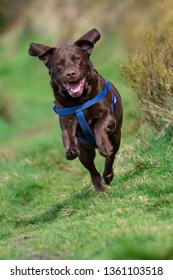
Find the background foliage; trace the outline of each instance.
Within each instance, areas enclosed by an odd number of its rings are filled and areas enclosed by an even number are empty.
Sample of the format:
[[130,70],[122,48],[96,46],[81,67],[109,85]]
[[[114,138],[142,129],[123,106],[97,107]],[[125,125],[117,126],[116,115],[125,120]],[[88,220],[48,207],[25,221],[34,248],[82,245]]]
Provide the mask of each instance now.
[[158,35],[154,35],[153,33],[147,34],[144,46],[138,52],[134,57],[129,59],[127,63],[122,67],[122,71],[125,79],[135,92],[136,98],[145,117],[148,121],[156,130],[162,134],[169,134],[169,137],[173,138],[173,46],[173,29],[169,27],[167,31]]

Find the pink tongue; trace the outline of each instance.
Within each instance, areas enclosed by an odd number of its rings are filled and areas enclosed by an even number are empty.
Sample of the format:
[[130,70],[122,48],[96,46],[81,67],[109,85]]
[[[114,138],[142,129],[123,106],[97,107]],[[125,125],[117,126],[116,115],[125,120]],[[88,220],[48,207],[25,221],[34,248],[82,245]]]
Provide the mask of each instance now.
[[80,92],[81,90],[81,82],[77,82],[79,83],[68,83],[68,87],[69,91],[73,93]]
[[68,84],[70,91],[77,92],[80,90],[80,83],[72,83]]

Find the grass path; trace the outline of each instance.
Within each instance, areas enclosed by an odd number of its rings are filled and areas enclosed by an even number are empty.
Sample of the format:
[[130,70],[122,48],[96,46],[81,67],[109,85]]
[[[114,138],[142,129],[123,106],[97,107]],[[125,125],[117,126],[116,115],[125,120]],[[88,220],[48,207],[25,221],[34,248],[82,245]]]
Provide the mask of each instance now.
[[[1,50],[0,56],[1,60],[0,71],[2,80],[0,94],[4,92],[8,100],[1,98],[12,117],[11,124],[0,120],[0,184],[0,259],[144,259],[173,259],[173,194],[172,189],[173,173],[172,144],[168,140],[163,138],[157,139],[141,129],[141,133],[145,140],[138,145],[135,133],[136,129],[141,123],[135,102],[120,78],[119,68],[124,56],[122,50],[118,45],[118,39],[106,40],[106,46],[98,47],[94,59],[96,67],[102,75],[114,82],[122,95],[124,108],[124,120],[122,144],[115,165],[115,177],[111,185],[104,194],[98,195],[91,184],[89,174],[81,165],[77,159],[70,162],[65,159],[65,154],[61,139],[61,135],[56,116],[51,112],[52,98],[46,70],[44,71],[41,64],[33,61],[27,54],[27,47],[32,38],[26,37],[17,43],[20,48],[20,53],[16,48],[11,49],[13,56],[9,56],[10,43],[7,47],[0,46]],[[95,161],[100,171],[103,169],[103,160],[99,155]],[[107,57],[107,48],[111,51],[113,56]]]
[[[111,258],[115,259],[136,258],[169,259],[173,257],[173,205],[172,182],[173,175],[172,146],[163,139],[152,141],[142,150],[135,150],[133,146],[124,145],[118,156],[115,170],[116,176],[112,184],[103,195],[96,194],[90,182],[89,176],[77,160],[68,163],[64,157],[64,152],[61,142],[55,143],[53,138],[54,132],[45,136],[36,134],[35,139],[29,140],[22,149],[14,154],[1,160],[1,197],[3,202],[1,206],[1,238],[0,245],[1,259],[84,259]],[[99,156],[96,161],[101,167]]]

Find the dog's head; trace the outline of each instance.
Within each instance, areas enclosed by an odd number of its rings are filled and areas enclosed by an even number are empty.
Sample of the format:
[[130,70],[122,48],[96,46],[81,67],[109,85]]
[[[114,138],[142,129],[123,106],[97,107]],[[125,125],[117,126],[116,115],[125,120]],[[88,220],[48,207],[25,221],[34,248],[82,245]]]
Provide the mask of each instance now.
[[79,39],[71,45],[67,45],[56,48],[57,47],[51,47],[36,43],[30,43],[29,54],[32,56],[38,56],[39,59],[42,60],[49,70],[49,73],[52,79],[57,86],[68,94],[73,97],[79,97],[82,95],[92,68],[89,58],[90,55],[95,43],[100,39],[100,33],[96,29],[92,29],[85,34]]

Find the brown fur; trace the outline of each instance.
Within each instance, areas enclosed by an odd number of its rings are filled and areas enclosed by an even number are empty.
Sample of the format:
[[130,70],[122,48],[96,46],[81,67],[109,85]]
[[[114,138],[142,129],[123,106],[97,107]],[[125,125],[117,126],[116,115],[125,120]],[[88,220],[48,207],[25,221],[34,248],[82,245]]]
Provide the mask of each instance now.
[[[62,136],[63,142],[66,152],[66,157],[69,161],[78,157],[82,164],[87,168],[90,173],[92,181],[96,190],[99,191],[104,191],[104,184],[105,182],[108,186],[112,180],[114,175],[113,170],[113,164],[115,157],[120,145],[122,118],[122,105],[120,96],[116,88],[110,83],[111,88],[107,93],[106,97],[96,104],[84,111],[85,117],[91,129],[95,133],[96,143],[92,144],[84,144],[78,141],[76,137],[76,134],[83,137],[83,133],[74,114],[60,117],[60,124],[62,131]],[[99,93],[105,88],[105,79],[94,69],[91,61],[90,60],[90,55],[95,43],[99,40],[100,34],[96,29],[92,29],[84,35],[72,45],[67,45],[59,47],[50,47],[35,43],[30,43],[29,54],[33,56],[38,56],[48,68],[51,79],[51,85],[54,93],[55,103],[58,108],[74,106],[81,104],[97,95]],[[105,157],[105,166],[102,179],[94,164],[95,152],[95,148],[98,148],[100,155]],[[112,95],[116,96],[117,100],[114,113],[111,109],[112,101]]]

